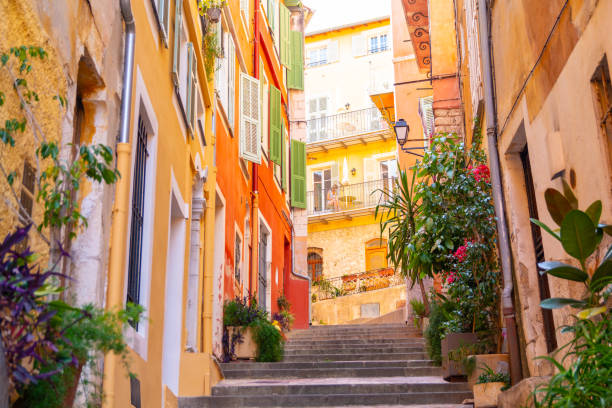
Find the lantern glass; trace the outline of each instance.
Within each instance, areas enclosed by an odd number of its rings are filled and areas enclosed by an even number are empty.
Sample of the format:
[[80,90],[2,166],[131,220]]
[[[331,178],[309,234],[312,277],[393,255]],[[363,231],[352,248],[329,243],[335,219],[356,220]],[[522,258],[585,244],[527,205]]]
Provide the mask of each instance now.
[[407,141],[408,134],[409,130],[409,126],[408,125],[405,121],[404,119],[399,119],[398,121],[394,123],[394,129],[396,136],[397,141],[400,146],[404,146]]

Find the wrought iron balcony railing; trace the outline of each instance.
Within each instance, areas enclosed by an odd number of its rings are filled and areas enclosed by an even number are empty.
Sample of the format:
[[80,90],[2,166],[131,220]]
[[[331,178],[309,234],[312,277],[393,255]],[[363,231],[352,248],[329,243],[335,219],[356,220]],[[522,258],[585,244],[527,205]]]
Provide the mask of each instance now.
[[331,187],[315,187],[315,190],[307,192],[307,207],[309,216],[313,216],[329,214],[350,210],[374,207],[385,199],[384,191],[391,192],[395,184],[395,178],[386,178],[357,184],[341,185],[337,185],[335,190]]
[[377,107],[371,108],[341,113],[339,114],[311,119],[307,121],[308,143],[331,140],[390,128],[381,115]]
[[398,274],[391,268],[382,268],[360,273],[333,278],[328,279],[321,277],[313,281],[313,301],[319,301],[344,296],[367,292],[373,290],[382,289],[406,284],[406,280]]

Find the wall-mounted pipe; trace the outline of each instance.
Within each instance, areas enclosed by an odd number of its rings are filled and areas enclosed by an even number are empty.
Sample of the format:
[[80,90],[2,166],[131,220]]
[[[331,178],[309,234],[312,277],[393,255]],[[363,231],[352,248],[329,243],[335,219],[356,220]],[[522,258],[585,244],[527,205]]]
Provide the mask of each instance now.
[[[126,253],[126,241],[129,205],[131,157],[131,147],[129,143],[129,135],[131,114],[135,39],[135,23],[132,12],[130,0],[120,0],[120,8],[125,27],[124,62],[123,83],[119,130],[116,149],[117,159],[117,168],[121,175],[116,185],[115,201],[112,216],[111,237],[106,304],[107,310],[117,310],[123,308],[124,284],[124,269]],[[105,355],[103,383],[104,400],[103,407],[110,408],[117,406],[115,402],[115,390],[119,364],[118,357],[112,353]]]
[[497,221],[498,247],[500,253],[503,279],[502,304],[502,310],[505,323],[510,356],[510,372],[513,385],[521,380],[522,376],[521,362],[514,304],[512,299],[513,293],[512,264],[511,259],[512,255],[509,240],[508,228],[506,218],[498,148],[497,139],[497,116],[494,92],[494,82],[491,52],[489,15],[489,7],[486,0],[478,0],[480,42],[483,70],[484,100],[485,106],[488,149],[495,211]]

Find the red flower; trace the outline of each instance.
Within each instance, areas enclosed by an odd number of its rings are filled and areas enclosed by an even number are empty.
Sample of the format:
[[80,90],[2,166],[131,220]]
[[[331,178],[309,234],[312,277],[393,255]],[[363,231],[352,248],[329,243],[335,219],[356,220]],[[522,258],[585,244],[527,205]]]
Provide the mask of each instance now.
[[482,180],[486,182],[489,182],[490,178],[490,171],[488,167],[483,164],[478,166],[472,170],[472,173],[476,181],[478,181],[478,182]]
[[458,248],[457,249],[453,255],[460,263],[464,261],[467,255],[467,249],[466,245],[463,245]]

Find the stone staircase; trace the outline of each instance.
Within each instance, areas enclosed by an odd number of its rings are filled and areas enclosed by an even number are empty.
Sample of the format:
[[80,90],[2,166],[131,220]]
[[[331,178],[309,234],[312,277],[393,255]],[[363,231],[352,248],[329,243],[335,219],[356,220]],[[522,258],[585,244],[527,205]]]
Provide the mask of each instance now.
[[236,362],[221,364],[225,379],[213,388],[211,397],[191,398],[182,398],[179,407],[184,408],[223,407],[313,407],[368,406],[400,406],[440,408],[462,407],[461,402],[473,396],[466,383],[448,383],[441,378],[441,371],[427,359],[423,341],[418,333],[402,324],[316,326],[306,330],[292,332],[286,345],[284,361],[276,363]]

